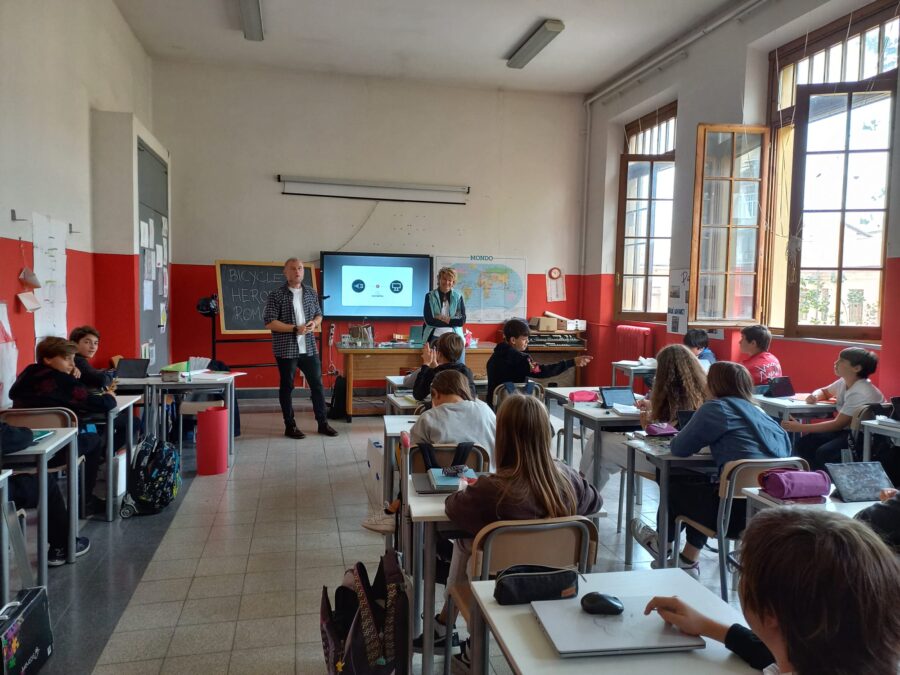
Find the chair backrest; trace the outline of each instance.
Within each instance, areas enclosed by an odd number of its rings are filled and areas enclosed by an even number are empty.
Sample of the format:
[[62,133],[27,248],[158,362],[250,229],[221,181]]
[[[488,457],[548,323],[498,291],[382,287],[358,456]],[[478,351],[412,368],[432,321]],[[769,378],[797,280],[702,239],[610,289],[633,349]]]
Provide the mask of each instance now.
[[512,395],[531,395],[544,402],[544,389],[542,385],[536,382],[530,381],[523,383],[514,383],[510,382],[502,383],[496,386],[492,394],[493,409],[497,410],[502,402],[508,397]]
[[78,419],[74,412],[69,409],[61,407],[50,407],[46,408],[18,409],[11,409],[0,412],[0,420],[10,425],[35,429],[48,428],[69,428],[78,426]]
[[596,557],[598,538],[597,529],[588,518],[581,516],[571,516],[556,518],[525,520],[499,521],[483,527],[474,539],[471,560],[472,580],[486,579],[511,565],[532,564],[560,567],[576,567],[581,572],[589,572]]
[[[472,447],[465,464],[477,472],[485,471],[490,465],[490,456],[486,449],[477,444]],[[450,466],[457,447],[455,443],[434,444],[435,458],[440,467]],[[413,445],[409,450],[408,459],[409,473],[424,473],[426,470],[422,453],[418,446]]]
[[850,428],[852,436],[857,434],[863,421],[867,421],[874,420],[877,415],[891,416],[893,412],[893,406],[888,403],[877,403],[865,405],[858,409],[851,419]]

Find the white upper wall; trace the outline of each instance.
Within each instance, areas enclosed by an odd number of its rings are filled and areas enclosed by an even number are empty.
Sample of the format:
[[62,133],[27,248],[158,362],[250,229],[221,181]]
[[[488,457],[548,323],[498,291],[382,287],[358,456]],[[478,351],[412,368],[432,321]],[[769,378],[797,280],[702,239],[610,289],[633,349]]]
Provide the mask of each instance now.
[[73,229],[81,233],[69,236],[69,248],[92,251],[92,233],[90,108],[133,113],[146,124],[151,124],[151,61],[111,0],[0,0],[0,93],[0,236],[32,240],[31,222],[9,222],[10,209],[16,209],[18,218],[30,218],[35,211],[73,224]]
[[[866,4],[867,0],[791,0],[766,3],[742,21],[732,21],[689,47],[688,55],[606,105],[597,100],[592,106],[592,136],[589,173],[588,236],[588,273],[614,273],[619,160],[623,147],[623,129],[625,124],[673,100],[678,100],[678,122],[676,140],[676,169],[671,256],[671,268],[689,268],[692,220],[697,124],[702,123],[731,123],[762,124],[766,123],[766,106],[769,51],[828,23]],[[889,256],[900,256],[900,226],[892,210],[889,225]],[[893,158],[891,199],[895,204],[900,200],[900,153],[894,152]],[[895,124],[895,148],[900,126]]]
[[[554,265],[577,273],[580,239],[584,113],[579,96],[490,91],[359,77],[154,61],[154,131],[171,153],[171,213],[176,263],[210,264],[217,259],[281,260],[290,255],[316,261],[321,250],[442,254],[479,254],[527,256],[529,270],[536,273]],[[472,186],[467,206],[367,201],[283,195],[275,174]]]

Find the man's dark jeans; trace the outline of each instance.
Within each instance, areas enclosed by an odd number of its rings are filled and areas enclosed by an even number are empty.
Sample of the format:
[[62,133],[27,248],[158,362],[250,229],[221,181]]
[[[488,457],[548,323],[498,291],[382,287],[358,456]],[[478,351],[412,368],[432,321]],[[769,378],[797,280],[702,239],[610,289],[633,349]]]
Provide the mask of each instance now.
[[322,379],[320,359],[318,355],[302,355],[297,358],[277,358],[280,379],[279,394],[279,400],[286,428],[294,428],[295,424],[292,397],[292,392],[294,388],[294,377],[298,367],[308,383],[315,417],[319,424],[327,423],[326,408]]

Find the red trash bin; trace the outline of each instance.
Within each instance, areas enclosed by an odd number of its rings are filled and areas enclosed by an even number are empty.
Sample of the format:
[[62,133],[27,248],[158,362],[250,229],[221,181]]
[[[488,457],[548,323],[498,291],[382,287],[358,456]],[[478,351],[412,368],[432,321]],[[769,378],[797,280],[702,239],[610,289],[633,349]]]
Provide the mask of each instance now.
[[227,408],[221,407],[212,407],[197,414],[197,444],[196,449],[197,471],[198,475],[214,475],[225,473],[228,468],[228,442],[229,412]]

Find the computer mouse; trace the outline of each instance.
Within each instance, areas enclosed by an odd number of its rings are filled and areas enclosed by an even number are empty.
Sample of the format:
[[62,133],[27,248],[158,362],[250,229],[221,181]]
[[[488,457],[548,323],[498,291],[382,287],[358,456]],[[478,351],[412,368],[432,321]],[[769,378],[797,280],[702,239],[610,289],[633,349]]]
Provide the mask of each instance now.
[[583,610],[589,614],[612,615],[620,615],[624,610],[624,605],[617,597],[597,592],[592,592],[585,595],[581,598],[581,605]]

